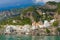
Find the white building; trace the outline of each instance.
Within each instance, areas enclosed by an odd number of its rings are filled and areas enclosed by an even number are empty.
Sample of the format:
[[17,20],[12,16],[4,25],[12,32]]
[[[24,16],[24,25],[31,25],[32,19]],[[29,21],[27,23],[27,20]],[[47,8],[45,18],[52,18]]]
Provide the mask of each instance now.
[[57,20],[53,19],[51,20],[50,21],[51,24],[55,21]]
[[23,32],[29,32],[30,30],[30,25],[24,25],[22,29]]
[[44,22],[44,27],[50,27],[50,23],[46,20]]
[[16,30],[16,26],[10,25],[6,25],[5,33],[11,33],[11,30]]

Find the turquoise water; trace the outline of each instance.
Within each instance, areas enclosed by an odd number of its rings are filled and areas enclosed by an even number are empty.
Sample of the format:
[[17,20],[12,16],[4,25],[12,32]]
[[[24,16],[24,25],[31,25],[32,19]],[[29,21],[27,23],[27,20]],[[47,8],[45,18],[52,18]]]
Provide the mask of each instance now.
[[26,35],[22,36],[12,35],[0,35],[0,40],[60,40],[60,36],[28,36]]

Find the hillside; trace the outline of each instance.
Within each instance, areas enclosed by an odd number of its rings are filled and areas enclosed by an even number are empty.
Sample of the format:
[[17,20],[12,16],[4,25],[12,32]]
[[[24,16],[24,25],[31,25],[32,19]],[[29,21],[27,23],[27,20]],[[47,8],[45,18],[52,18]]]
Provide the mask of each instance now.
[[[9,14],[8,15],[7,17],[9,17],[5,19],[0,22],[0,25],[4,25],[8,24],[13,25],[19,25],[30,24],[31,26],[32,22],[36,21],[37,22],[41,21],[44,22],[44,20],[48,20],[49,21],[55,18],[54,17],[54,16],[57,12],[58,11],[59,14],[60,12],[60,3],[52,2],[47,2],[46,5],[42,6],[33,6],[21,9],[15,9],[17,10],[13,9],[13,11],[11,9],[8,13],[11,13]],[[57,6],[56,7],[56,5],[57,5]],[[49,6],[50,6],[50,7],[49,8]],[[57,9],[57,8],[58,8],[59,9]],[[15,11],[14,12],[14,10],[15,10]],[[45,14],[44,15],[44,13],[45,13]],[[11,12],[11,11],[12,11],[12,12]]]

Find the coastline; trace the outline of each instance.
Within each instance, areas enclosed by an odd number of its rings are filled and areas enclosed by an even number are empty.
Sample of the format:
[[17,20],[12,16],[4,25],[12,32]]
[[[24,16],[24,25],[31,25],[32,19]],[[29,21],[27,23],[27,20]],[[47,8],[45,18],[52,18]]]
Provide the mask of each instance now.
[[[19,28],[16,28],[18,30],[14,30],[14,31],[9,33],[9,30],[7,33],[6,28],[6,26],[3,30],[5,31],[1,31],[0,29],[1,32],[0,33],[1,35],[2,33],[6,35],[26,35],[39,36],[59,36],[60,34],[57,30],[57,28],[60,28],[60,27],[53,27],[41,28],[38,27],[37,29],[31,29],[31,27],[28,29],[29,28],[25,29],[18,29],[21,28],[21,25],[16,26],[15,24],[15,26]],[[48,30],[51,32],[47,33],[47,30],[45,29],[50,29]],[[28,32],[28,30],[29,30],[29,31]]]

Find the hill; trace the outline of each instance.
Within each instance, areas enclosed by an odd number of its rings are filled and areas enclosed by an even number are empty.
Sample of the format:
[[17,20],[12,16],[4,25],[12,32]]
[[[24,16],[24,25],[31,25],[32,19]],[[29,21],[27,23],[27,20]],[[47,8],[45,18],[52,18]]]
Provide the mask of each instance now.
[[[51,19],[54,19],[54,16],[58,10],[60,11],[60,9],[59,9],[60,7],[59,6],[60,6],[60,4],[55,2],[47,2],[44,6],[39,6],[38,4],[37,6],[31,6],[26,8],[23,8],[23,9],[13,9],[13,10],[8,11],[8,14],[6,14],[7,13],[6,11],[5,12],[3,10],[4,14],[3,15],[4,17],[3,18],[5,19],[0,22],[0,25],[6,25],[6,24],[10,24],[10,25],[24,25],[24,24],[30,24],[31,26],[32,22],[36,21],[35,22],[38,22],[41,21],[44,22],[44,20],[47,20],[50,21]],[[7,18],[6,18],[6,15],[7,15]],[[44,14],[44,13],[46,13]],[[57,9],[58,8],[58,9]],[[58,12],[59,13],[59,12]],[[9,13],[10,13],[10,14]],[[4,16],[5,15],[5,16]]]

